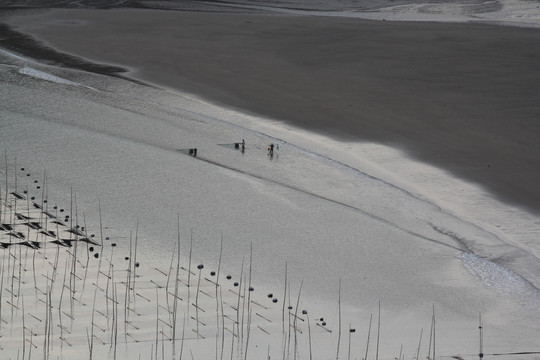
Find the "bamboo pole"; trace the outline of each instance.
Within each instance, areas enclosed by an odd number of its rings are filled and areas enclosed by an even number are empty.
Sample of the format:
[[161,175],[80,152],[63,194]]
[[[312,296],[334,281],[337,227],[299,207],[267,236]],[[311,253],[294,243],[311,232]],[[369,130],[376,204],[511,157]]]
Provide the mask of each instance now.
[[[223,235],[221,235],[220,249],[218,262],[217,275],[215,285],[216,307],[216,323],[217,327],[216,332],[216,360],[218,360],[219,350],[220,334],[221,334],[220,330],[220,326],[219,305],[220,305],[218,289],[219,285],[219,277],[222,257],[223,243]],[[221,351],[223,352],[223,338],[222,341],[222,347]]]
[[340,359],[339,358],[339,354],[341,337],[341,326],[342,328],[341,321],[341,279],[339,279],[338,288],[338,334],[337,347],[336,360]]
[[380,333],[380,302],[379,300],[378,315],[378,322],[377,339],[376,357],[376,360],[378,360],[379,349]]
[[297,336],[297,323],[298,315],[297,317],[298,312],[300,297],[303,285],[303,280],[302,280],[299,291],[296,304],[294,318],[293,324],[294,332],[294,341],[295,339],[294,354],[293,356],[295,360],[296,360],[297,352],[297,345],[298,341]]
[[[173,302],[173,359],[175,359],[176,353],[176,326],[177,318],[178,296],[178,287],[180,264],[180,216],[178,212],[177,217],[177,242],[176,246],[177,250],[177,259],[175,281],[175,294]],[[167,287],[168,285],[169,277],[167,280]],[[172,264],[173,259],[171,259],[171,268]],[[166,291],[168,295],[168,290],[166,290]]]
[[420,352],[421,343],[423,332],[423,327],[421,330],[420,337],[419,341],[418,348],[416,356],[416,359],[419,360],[419,356]]
[[368,356],[368,352],[370,339],[370,335],[372,323],[372,319],[373,315],[372,313],[370,316],[369,328],[368,329],[368,334],[366,346],[366,350],[364,360],[367,360]]

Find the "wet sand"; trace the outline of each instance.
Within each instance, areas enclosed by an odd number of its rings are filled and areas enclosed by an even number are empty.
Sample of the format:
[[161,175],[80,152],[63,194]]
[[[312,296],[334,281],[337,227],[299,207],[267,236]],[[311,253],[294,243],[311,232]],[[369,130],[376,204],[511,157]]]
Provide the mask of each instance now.
[[242,109],[341,139],[379,142],[402,149],[412,156],[450,171],[458,176],[481,185],[501,200],[540,212],[540,146],[537,138],[540,133],[540,67],[540,30],[473,24],[394,22],[379,22],[341,18],[117,9],[113,10],[56,10],[45,12],[21,12],[2,20],[13,29],[32,36],[49,47],[100,63],[107,63],[132,69],[128,75],[144,81],[197,94],[227,106]]

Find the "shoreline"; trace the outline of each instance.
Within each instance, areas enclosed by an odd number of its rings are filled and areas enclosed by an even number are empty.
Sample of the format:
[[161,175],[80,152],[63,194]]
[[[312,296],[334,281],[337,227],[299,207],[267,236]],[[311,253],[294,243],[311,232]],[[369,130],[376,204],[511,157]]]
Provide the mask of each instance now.
[[[179,12],[170,13],[152,10],[109,10],[105,13],[95,10],[53,10],[44,14],[30,15],[33,20],[30,29],[22,16],[18,21],[11,16],[6,23],[63,53],[78,54],[81,58],[132,66],[140,70],[128,73],[127,78],[193,93],[225,106],[260,115],[345,141],[373,141],[405,151],[411,157],[449,171],[461,178],[480,185],[503,201],[540,213],[540,191],[535,187],[540,178],[539,151],[534,137],[540,130],[532,121],[540,106],[533,103],[535,93],[540,93],[539,85],[534,83],[533,63],[538,51],[531,47],[521,56],[526,44],[540,38],[540,31],[520,28],[498,28],[491,25],[375,22],[366,20],[292,16],[273,16]],[[134,37],[132,32],[137,21],[150,23],[158,20],[162,23],[157,32]],[[91,36],[102,45],[98,50],[77,39]],[[131,13],[130,19],[118,21],[126,11]],[[502,40],[492,41],[494,33],[501,35]],[[118,34],[114,40],[108,36],[114,29]],[[465,58],[455,51],[473,53]],[[141,54],[140,46],[150,48]],[[505,51],[500,45],[512,46]],[[179,50],[171,49],[173,42]]]
[[[261,119],[191,98],[181,93],[142,86],[110,77],[29,62],[27,72],[21,59],[8,60],[2,71],[4,93],[8,95],[4,111],[7,115],[2,138],[15,159],[5,163],[7,168],[22,166],[43,175],[49,200],[70,205],[72,189],[76,189],[75,213],[83,216],[85,228],[101,228],[101,208],[107,236],[118,240],[119,271],[128,266],[126,255],[131,255],[131,230],[136,225],[135,239],[139,239],[138,275],[146,275],[136,281],[140,294],[151,300],[156,296],[155,286],[142,288],[143,281],[163,279],[178,241],[185,256],[193,250],[192,265],[205,264],[204,271],[215,270],[223,243],[223,274],[239,275],[241,260],[254,257],[253,285],[266,302],[268,292],[283,292],[283,261],[287,262],[288,279],[295,289],[302,280],[302,309],[308,309],[312,321],[323,316],[333,333],[312,325],[324,335],[334,334],[333,340],[316,341],[321,356],[335,347],[337,293],[341,296],[345,332],[347,322],[364,334],[371,314],[379,301],[383,301],[383,358],[393,358],[403,343],[406,349],[418,349],[418,331],[428,323],[432,305],[436,305],[441,339],[437,353],[452,355],[457,351],[472,354],[477,347],[477,315],[480,310],[490,333],[485,346],[491,352],[527,350],[538,330],[537,290],[512,272],[512,268],[538,277],[537,257],[529,263],[513,248],[490,233],[502,218],[502,228],[516,241],[520,233],[507,228],[530,231],[525,247],[537,249],[535,238],[539,230],[519,217],[497,212],[489,195],[484,203],[462,193],[464,187],[452,185],[435,176],[426,176],[420,194],[429,194],[428,188],[457,196],[440,207],[406,192],[395,182],[378,181],[361,161],[376,158],[395,174],[413,174],[418,181],[423,165],[371,143],[338,142],[267,118]],[[144,329],[155,329],[157,301],[150,304],[138,296],[137,311],[150,319]],[[262,339],[250,338],[250,349],[266,356],[266,333],[256,327]],[[281,307],[274,313],[277,339],[270,347],[281,355]],[[463,253],[446,245],[462,241],[472,240],[476,256]],[[447,214],[453,199],[475,205],[457,212],[465,221]],[[245,153],[218,145],[245,138],[248,147]],[[279,157],[268,158],[265,145],[279,137]],[[83,326],[77,326],[79,354],[88,348]],[[352,158],[342,164],[357,164],[370,175],[334,164],[346,155]],[[200,149],[197,160],[178,152],[178,148],[196,146]],[[90,305],[76,312],[85,325],[90,323]],[[24,189],[24,178],[30,187],[42,184],[21,175],[17,186]],[[466,218],[471,212],[483,217],[480,222]],[[199,322],[188,317],[188,333]],[[140,343],[140,350],[146,355],[150,342]],[[266,331],[271,330],[264,319],[255,317]],[[63,83],[62,79],[86,85],[76,87]],[[138,340],[147,339],[142,333],[129,332]],[[61,81],[45,81],[49,72]],[[209,358],[215,354],[202,356],[193,348],[195,358]],[[136,347],[129,346],[129,356],[136,356]],[[214,350],[200,343],[196,349]],[[167,291],[158,295],[162,305]],[[10,335],[6,340],[17,341],[20,337]],[[147,267],[155,264],[163,273]],[[338,278],[345,286],[338,291]],[[201,293],[201,299],[213,301]]]

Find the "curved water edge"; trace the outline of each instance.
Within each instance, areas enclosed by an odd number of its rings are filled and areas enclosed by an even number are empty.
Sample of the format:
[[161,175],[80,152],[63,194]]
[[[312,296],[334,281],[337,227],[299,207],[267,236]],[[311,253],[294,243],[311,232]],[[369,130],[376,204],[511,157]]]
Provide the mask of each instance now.
[[[17,102],[7,101],[3,110],[17,125],[7,124],[6,133],[18,128],[21,142],[7,138],[6,146],[40,172],[39,166],[51,166],[46,172],[65,189],[75,183],[81,200],[105,193],[112,199],[102,199],[113,212],[107,221],[118,220],[113,231],[121,234],[127,242],[126,232],[140,213],[145,214],[149,234],[141,235],[149,243],[140,245],[150,260],[158,263],[170,255],[174,248],[165,238],[170,235],[167,223],[175,223],[175,213],[181,205],[184,228],[194,227],[198,259],[213,261],[218,248],[201,244],[220,231],[224,231],[233,257],[246,256],[246,243],[259,237],[271,246],[262,250],[275,255],[268,260],[259,254],[256,259],[264,277],[272,278],[276,274],[265,274],[269,262],[277,262],[292,252],[304,252],[298,262],[313,263],[315,271],[327,266],[320,279],[309,278],[310,274],[294,273],[295,280],[301,277],[321,288],[331,287],[330,295],[321,289],[325,312],[335,306],[336,278],[344,276],[344,300],[363,321],[369,318],[369,306],[377,302],[355,296],[358,292],[377,293],[379,286],[388,288],[381,301],[397,301],[401,306],[394,329],[385,329],[393,339],[402,339],[396,330],[418,325],[418,313],[408,316],[412,309],[432,294],[421,292],[423,286],[432,291],[432,283],[426,283],[425,269],[436,270],[439,264],[458,264],[468,274],[481,281],[480,292],[502,294],[501,298],[515,300],[521,308],[534,314],[538,290],[521,273],[528,267],[534,279],[536,257],[513,246],[523,241],[523,248],[535,246],[526,242],[535,238],[535,217],[525,216],[520,224],[532,224],[528,232],[519,233],[507,224],[515,220],[520,212],[497,203],[487,195],[478,204],[470,194],[456,196],[464,188],[440,169],[425,168],[397,151],[374,144],[334,143],[325,137],[304,132],[284,124],[222,108],[190,95],[126,84],[121,80],[37,64],[31,66],[41,77],[18,72],[25,66],[21,59],[12,59],[9,66],[0,66],[0,75],[7,80],[1,89],[24,83],[15,93],[29,94],[22,89],[39,88],[38,94],[50,93],[43,101],[52,101],[60,107],[77,105],[83,116],[63,116],[51,108],[17,108]],[[306,213],[305,204],[320,224],[308,223],[311,228],[284,225],[284,218],[296,223],[310,220],[289,216]],[[247,139],[246,153],[217,146],[223,139],[237,141]],[[252,219],[248,213],[264,216],[268,226],[252,232],[244,218]],[[356,234],[345,232],[325,233],[323,229],[344,219],[344,224],[355,228]],[[218,206],[222,197],[227,210],[217,215],[210,211],[203,220],[197,206]],[[189,199],[190,193],[174,194],[177,187],[188,187],[196,194],[199,188],[214,199]],[[200,148],[197,160],[177,152],[183,146]],[[266,154],[266,143],[280,143],[280,149],[272,160]],[[233,203],[252,195],[264,200],[262,204],[243,203],[238,207]],[[450,287],[433,298],[452,298],[461,290]],[[380,250],[388,251],[389,262],[369,260]],[[385,277],[405,279],[403,287],[391,288],[396,284],[385,282]],[[473,300],[456,305],[473,312],[479,305]],[[121,161],[109,163],[111,156],[100,149],[114,149]],[[290,243],[302,237],[303,233],[309,233],[308,242],[297,247]],[[433,257],[433,267],[410,265]],[[28,143],[21,135],[38,133],[40,137]],[[51,154],[34,154],[29,149],[47,149]],[[368,263],[373,269],[352,267],[356,263]],[[430,279],[438,287],[448,279],[444,278]],[[351,265],[344,273],[338,266],[340,261]],[[240,245],[228,239],[231,234],[245,243]],[[335,331],[337,320],[335,316],[327,321]],[[59,78],[99,90],[67,84]],[[241,265],[233,260],[227,265],[234,270]],[[310,248],[322,249],[326,254],[314,254]],[[77,143],[73,148],[59,137]],[[410,247],[418,250],[419,255],[407,252]],[[56,91],[69,98],[54,97]],[[488,304],[498,303],[499,299],[490,299]],[[219,230],[206,232],[204,226]],[[471,193],[482,190],[471,186]],[[450,202],[443,196],[453,194]],[[431,303],[422,310],[430,310]]]
[[468,271],[472,274],[485,286],[492,289],[500,295],[513,298],[523,306],[529,309],[538,309],[540,302],[540,290],[519,274],[493,262],[484,259],[474,254],[465,251],[460,257]]
[[[540,280],[535,278],[538,259],[531,253],[519,246],[520,238],[507,241],[508,236],[513,236],[512,232],[500,234],[490,230],[473,218],[463,216],[458,211],[445,209],[442,205],[445,199],[433,199],[434,194],[441,184],[434,187],[428,195],[420,193],[414,184],[402,182],[398,185],[393,180],[400,176],[409,174],[390,173],[390,177],[384,181],[384,175],[390,170],[379,163],[373,168],[373,159],[365,158],[356,163],[346,164],[352,159],[342,156],[352,152],[350,147],[358,147],[358,153],[365,153],[364,149],[371,144],[340,144],[315,134],[311,134],[271,120],[252,117],[235,111],[223,109],[196,97],[168,90],[173,99],[178,96],[187,101],[191,105],[180,109],[175,103],[169,104],[179,113],[202,122],[213,123],[243,131],[248,131],[258,137],[281,144],[282,148],[300,153],[314,160],[328,165],[360,180],[363,185],[375,184],[392,192],[394,197],[408,198],[426,207],[425,214],[436,212],[453,223],[466,223],[474,235],[470,238],[451,227],[428,219],[427,226],[447,240],[436,239],[424,229],[419,232],[408,230],[398,221],[387,217],[387,208],[363,210],[362,199],[358,202],[350,200],[346,202],[335,200],[330,196],[281,181],[270,180],[277,184],[346,206],[389,225],[405,231],[414,236],[436,243],[452,247],[459,251],[470,252],[480,257],[494,261],[521,275],[537,288]],[[81,85],[92,89],[94,88],[25,65],[18,70],[21,74],[35,77],[39,79],[69,85]],[[16,63],[29,60],[4,51],[4,55]],[[264,180],[266,175],[236,169],[244,174]],[[218,161],[209,160],[217,165],[234,170],[234,167]],[[383,151],[390,152],[394,151],[377,145],[379,154]],[[311,148],[326,149],[325,153],[309,150]],[[402,167],[419,169],[418,164]],[[502,221],[507,214],[501,213],[498,217]],[[401,156],[399,161],[412,161]],[[362,165],[366,165],[367,171],[360,170]],[[469,213],[475,210],[469,206]],[[385,170],[378,173],[376,168]],[[436,171],[430,167],[429,171]]]

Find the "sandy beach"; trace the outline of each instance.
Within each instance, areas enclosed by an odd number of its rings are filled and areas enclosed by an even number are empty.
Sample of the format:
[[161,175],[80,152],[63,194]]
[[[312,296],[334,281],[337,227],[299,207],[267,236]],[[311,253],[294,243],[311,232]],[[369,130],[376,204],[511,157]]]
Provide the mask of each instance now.
[[[538,69],[540,30],[477,24],[428,23],[375,21],[331,17],[279,16],[124,9],[110,10],[74,10],[18,11],[2,20],[13,29],[29,35],[54,49],[103,64],[109,64],[130,69],[126,75],[149,83],[193,93],[226,106],[245,110],[339,139],[377,142],[398,148],[418,159],[442,168],[484,187],[501,200],[536,211],[540,210],[540,149],[537,139],[540,130],[537,116],[540,112],[540,75]],[[31,55],[32,48],[18,49]]]
[[[0,357],[33,359],[120,358],[266,359],[395,358],[477,358],[479,347],[479,322],[485,327],[485,359],[511,353],[521,360],[538,360],[540,272],[538,177],[538,30],[465,23],[397,22],[314,16],[164,11],[146,9],[74,10],[18,10],[0,14],[0,138],[4,151],[0,165],[0,243],[4,248],[0,256]],[[233,146],[245,138],[245,151]],[[269,143],[275,144],[275,154],[268,154]]]

